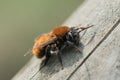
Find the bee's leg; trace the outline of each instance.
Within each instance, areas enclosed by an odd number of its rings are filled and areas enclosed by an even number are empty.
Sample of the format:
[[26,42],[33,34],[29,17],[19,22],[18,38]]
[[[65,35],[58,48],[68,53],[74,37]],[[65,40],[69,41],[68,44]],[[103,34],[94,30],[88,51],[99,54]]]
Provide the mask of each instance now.
[[46,46],[45,55],[46,53],[45,58],[43,65],[41,65],[39,70],[40,70],[46,65],[48,61],[51,56],[50,51],[50,47],[48,46],[47,48]]
[[40,70],[46,65],[49,59],[49,57],[46,57],[44,61],[43,65],[39,64],[41,65],[39,69]]
[[[57,46],[56,42],[55,44],[52,44],[51,47],[51,52],[52,54],[56,54],[60,63],[62,67],[63,70],[63,67],[61,55],[61,48],[58,46]],[[59,48],[60,48],[60,49],[59,50]]]
[[61,51],[58,51],[57,55],[58,57],[58,59],[61,65],[62,69],[63,69],[63,65],[61,55]]
[[64,44],[61,48],[60,52],[61,51],[68,45],[66,45]]
[[66,44],[73,47],[79,51],[79,53],[82,53],[80,49],[73,43],[69,41],[67,41]]

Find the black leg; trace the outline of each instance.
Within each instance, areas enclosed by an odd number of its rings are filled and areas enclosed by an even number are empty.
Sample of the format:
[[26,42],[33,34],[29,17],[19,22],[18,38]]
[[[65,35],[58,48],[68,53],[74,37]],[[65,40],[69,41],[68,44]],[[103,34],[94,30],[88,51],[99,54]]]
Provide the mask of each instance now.
[[68,45],[65,44],[61,47],[60,51],[61,51]]
[[40,70],[46,65],[49,59],[49,57],[45,57],[47,58],[45,59],[43,65],[39,64],[41,65],[39,69]]
[[59,51],[57,54],[59,62],[60,62],[62,68],[63,70],[63,65],[61,55]]
[[67,41],[67,43],[68,45],[73,47],[79,51],[79,53],[82,53],[80,49],[73,43],[69,41]]
[[51,55],[50,52],[50,47],[48,45],[45,50],[45,55],[46,53],[45,57],[46,57],[44,61],[43,60],[43,65],[39,64],[41,65],[39,70],[41,70],[47,63]]

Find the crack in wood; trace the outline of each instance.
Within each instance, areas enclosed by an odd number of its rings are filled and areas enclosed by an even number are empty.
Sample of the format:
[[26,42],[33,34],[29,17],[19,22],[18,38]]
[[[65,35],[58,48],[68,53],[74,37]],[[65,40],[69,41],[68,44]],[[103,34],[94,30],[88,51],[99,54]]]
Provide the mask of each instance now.
[[108,32],[107,34],[106,32],[106,34],[101,40],[93,49],[80,63],[79,64],[71,73],[66,79],[67,80],[71,80],[69,79],[73,76],[71,75],[75,75],[74,74],[86,61],[92,54],[101,44],[103,41],[107,39],[107,38],[112,32],[119,24],[120,23],[120,19],[118,19],[118,20]]

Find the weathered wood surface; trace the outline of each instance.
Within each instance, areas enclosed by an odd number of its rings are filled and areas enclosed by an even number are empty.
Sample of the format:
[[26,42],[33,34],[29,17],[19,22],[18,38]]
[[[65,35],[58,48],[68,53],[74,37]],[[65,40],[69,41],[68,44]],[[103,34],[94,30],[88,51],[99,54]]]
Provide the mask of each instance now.
[[76,71],[72,76],[70,79],[71,80],[120,80],[120,24],[119,24],[112,33],[108,36],[106,40],[102,43],[101,44],[92,54],[83,65],[83,66]]
[[[37,72],[39,68],[40,60],[33,57],[24,68],[19,71],[18,73],[12,80],[59,80],[120,80],[120,33],[120,0],[86,0],[82,6],[76,10],[73,14],[64,24],[65,25],[71,26],[75,26],[79,24],[91,24],[95,25],[95,26],[87,30],[84,36],[82,37],[81,42],[82,47],[80,47],[82,54],[80,54],[73,49],[74,50],[68,50],[63,52],[62,57],[64,68],[65,69],[61,70],[61,67],[56,57],[54,56],[51,58],[46,67],[45,67],[31,79],[32,76]],[[86,44],[90,41],[92,41],[88,44]]]

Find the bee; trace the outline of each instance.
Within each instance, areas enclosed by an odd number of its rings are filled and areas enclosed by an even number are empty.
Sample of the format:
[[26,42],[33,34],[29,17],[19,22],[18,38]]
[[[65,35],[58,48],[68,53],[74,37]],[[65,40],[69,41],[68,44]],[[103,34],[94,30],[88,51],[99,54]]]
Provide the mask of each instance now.
[[44,64],[41,66],[39,70],[45,66],[49,60],[52,55],[55,54],[56,54],[61,65],[61,66],[63,70],[63,65],[61,55],[62,50],[66,47],[69,46],[71,46],[75,48],[80,52],[79,48],[78,47],[80,41],[80,37],[79,33],[84,30],[89,28],[90,27],[94,26],[92,24],[91,26],[83,27],[79,26],[81,27],[73,27],[63,26],[59,26],[55,28],[51,31],[50,32],[43,35],[36,40],[32,49],[32,52],[34,55],[42,60],[44,60]]

